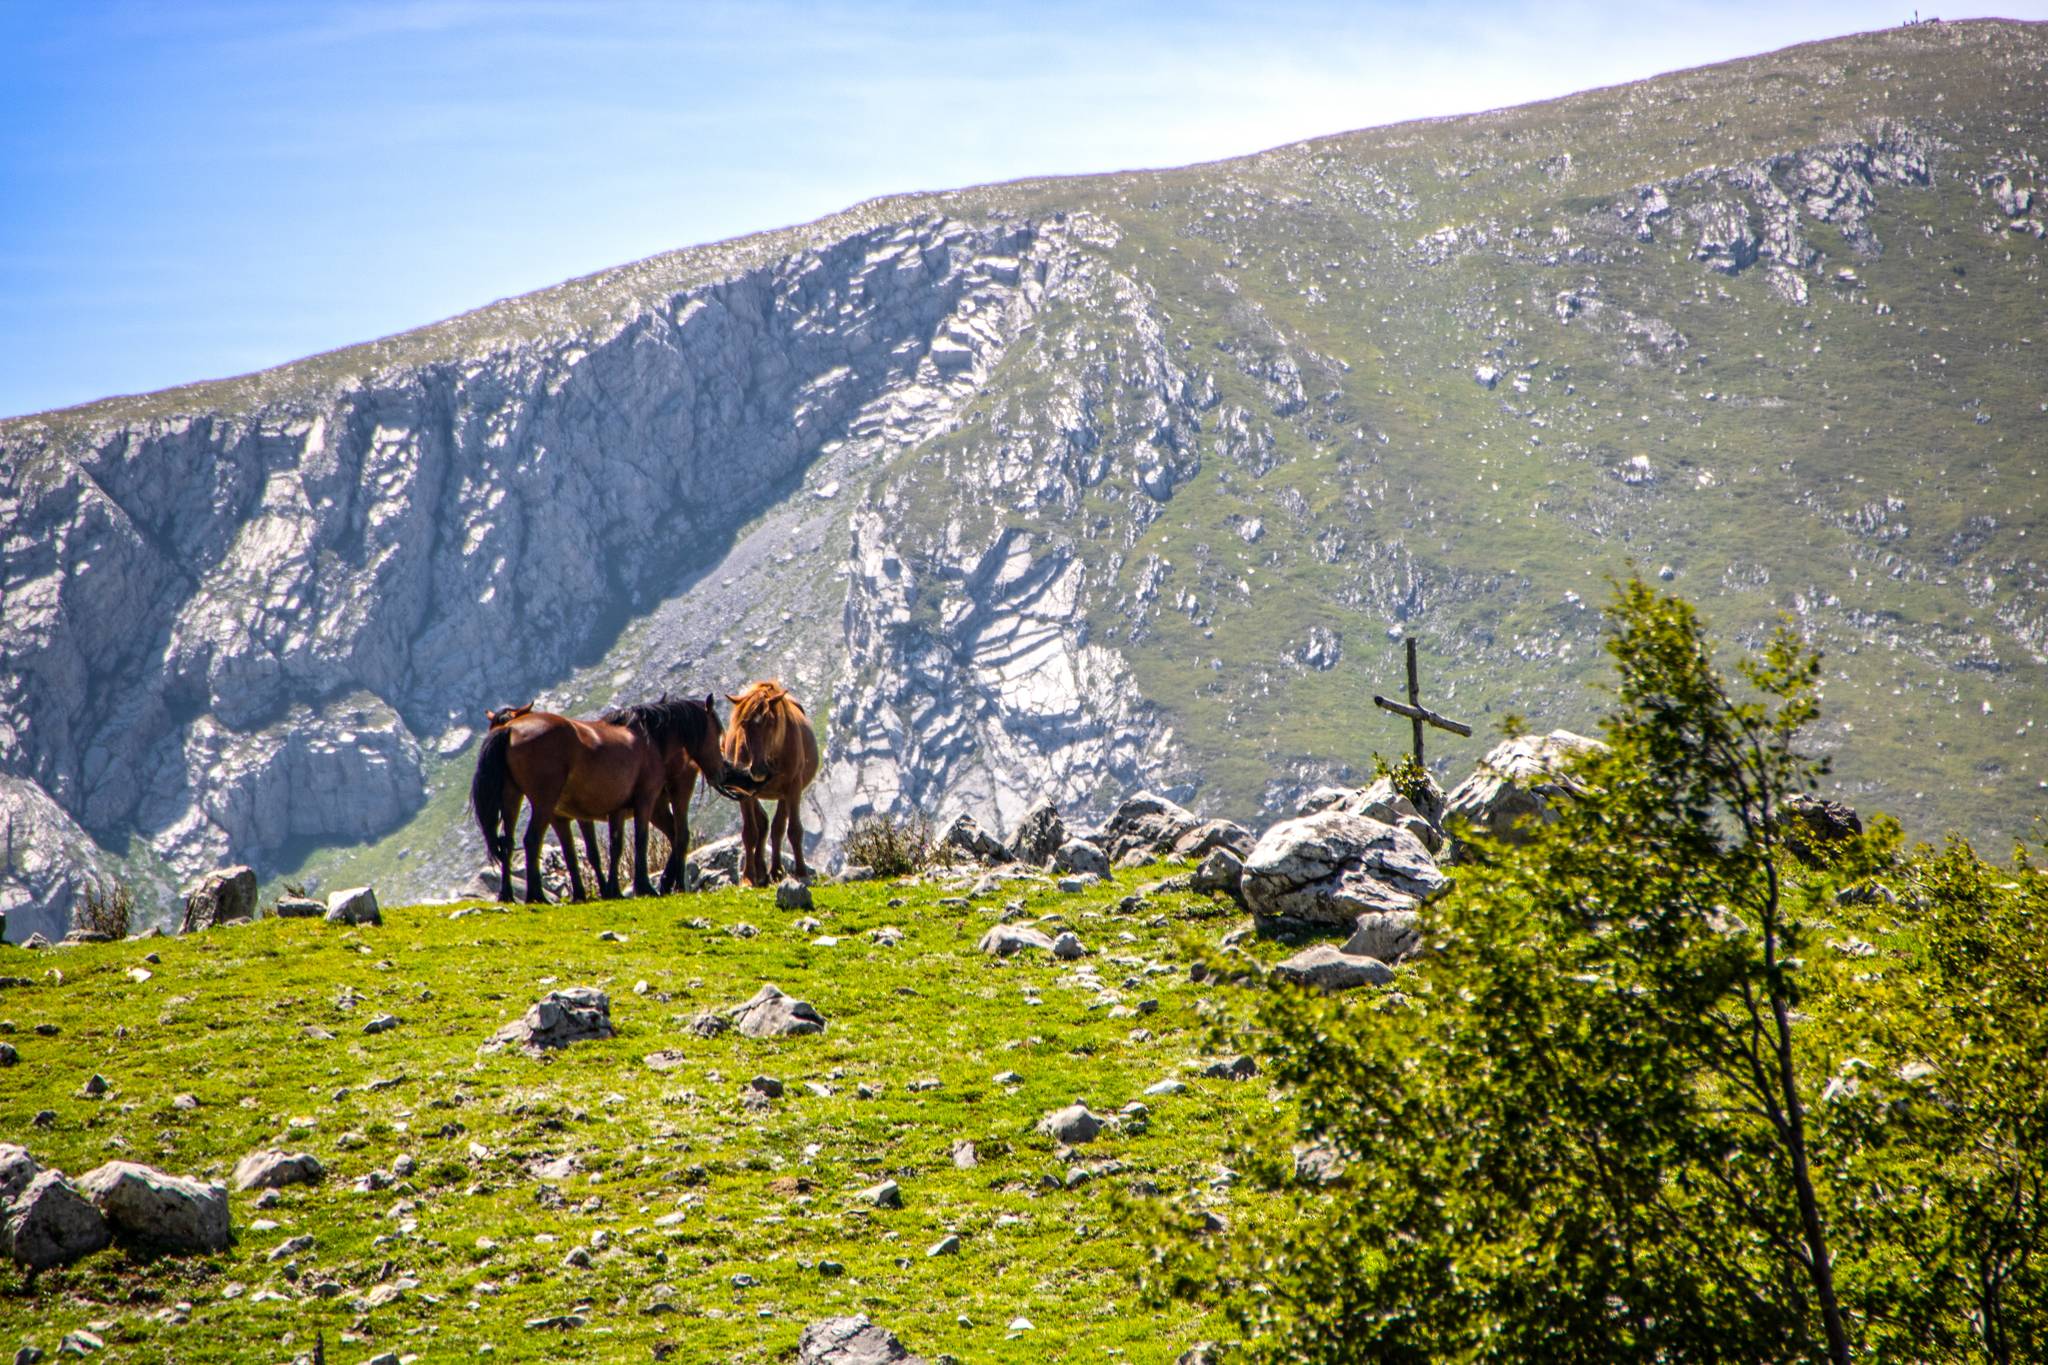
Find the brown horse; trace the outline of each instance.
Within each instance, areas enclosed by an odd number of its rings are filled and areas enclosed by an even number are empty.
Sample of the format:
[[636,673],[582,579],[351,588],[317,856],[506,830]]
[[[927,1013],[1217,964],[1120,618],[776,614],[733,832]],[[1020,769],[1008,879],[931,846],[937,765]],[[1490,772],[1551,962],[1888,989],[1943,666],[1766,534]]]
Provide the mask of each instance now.
[[[601,854],[592,820],[577,821],[590,864],[598,880],[598,894],[604,898],[615,899],[621,896],[618,880],[618,863],[622,848],[622,813],[616,811],[608,821],[610,856],[608,860]],[[487,731],[498,729],[534,711],[535,702],[522,705],[507,705],[486,711]],[[565,864],[574,866],[576,858],[566,819],[558,817],[552,824],[562,848]],[[504,822],[503,837],[509,840],[514,833],[517,811],[513,809]],[[509,888],[500,885],[500,894],[509,894]]]
[[[741,804],[745,879],[760,887],[782,877],[781,845],[786,832],[797,877],[807,879],[809,874],[804,852],[800,800],[820,768],[817,740],[805,711],[779,682],[757,681],[729,699],[735,707],[723,742],[726,784]],[[776,801],[772,830],[761,803],[764,798]],[[764,867],[761,844],[764,834],[768,835],[771,864]]]
[[[632,725],[636,713],[665,707],[685,732],[682,743],[667,752],[664,790],[652,813],[653,823],[669,840],[671,850],[657,886],[661,895],[681,889],[690,841],[689,808],[699,774],[714,788],[731,796],[722,749],[723,729],[711,693],[700,702],[693,700],[673,701],[666,695],[652,707],[626,708],[606,713],[605,722]],[[613,857],[617,858],[617,816],[614,816]]]
[[[550,713],[526,712],[486,735],[472,784],[471,805],[486,843],[500,864],[501,888],[510,887],[510,831],[523,800],[534,806],[524,839],[528,902],[545,900],[539,880],[539,850],[547,829],[561,819],[596,820],[627,810],[634,816],[634,895],[654,894],[645,869],[647,832],[655,806],[666,795],[671,758],[681,749],[722,769],[715,714],[706,725],[700,703],[664,700],[615,712],[621,721],[578,721]],[[572,897],[583,898],[581,874],[573,855],[569,860]]]

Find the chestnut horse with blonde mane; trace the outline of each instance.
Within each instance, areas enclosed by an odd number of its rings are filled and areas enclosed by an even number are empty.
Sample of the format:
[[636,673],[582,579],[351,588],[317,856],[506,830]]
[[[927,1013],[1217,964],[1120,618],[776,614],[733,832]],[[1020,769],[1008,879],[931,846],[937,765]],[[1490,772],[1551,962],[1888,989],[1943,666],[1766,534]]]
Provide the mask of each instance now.
[[[782,878],[781,846],[786,833],[797,878],[808,879],[809,873],[804,853],[800,801],[819,769],[819,744],[805,711],[779,682],[757,680],[738,694],[727,694],[734,708],[722,740],[726,782],[741,805],[745,881],[759,887]],[[761,801],[776,801],[771,827]],[[765,867],[761,844],[767,834],[769,858]]]

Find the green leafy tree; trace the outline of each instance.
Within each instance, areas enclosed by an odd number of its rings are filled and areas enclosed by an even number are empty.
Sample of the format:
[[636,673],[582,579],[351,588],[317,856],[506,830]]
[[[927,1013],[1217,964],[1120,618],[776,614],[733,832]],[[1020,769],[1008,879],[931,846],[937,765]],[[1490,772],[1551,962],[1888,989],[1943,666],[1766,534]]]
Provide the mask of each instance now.
[[[1817,936],[1844,911],[1834,892],[1888,867],[1890,826],[1837,852],[1826,869],[1799,871],[1780,838],[1786,800],[1812,788],[1823,768],[1795,745],[1815,711],[1818,659],[1787,629],[1739,665],[1743,695],[1716,669],[1706,631],[1690,605],[1630,580],[1610,608],[1616,704],[1602,727],[1606,745],[1574,770],[1584,794],[1517,848],[1474,837],[1455,892],[1427,916],[1430,959],[1408,972],[1397,995],[1323,998],[1285,987],[1255,995],[1276,1078],[1295,1093],[1300,1138],[1346,1163],[1338,1185],[1302,1184],[1285,1152],[1257,1155],[1250,1170],[1281,1196],[1256,1205],[1243,1238],[1212,1252],[1187,1239],[1163,1239],[1159,1284],[1223,1300],[1253,1355],[1274,1360],[1379,1361],[1847,1360],[1871,1338],[1902,1341],[1930,1321],[1959,1322],[1952,1305],[1909,1284],[1914,1248],[1950,1238],[1954,1279],[1980,1270],[1962,1226],[1969,1200],[1989,1201],[1990,1176],[1957,1174],[1949,1212],[1912,1226],[1917,1244],[1864,1219],[1857,1203],[1905,1168],[1909,1133],[1867,1119],[1851,1145],[1811,1112],[1822,1095],[1839,1095],[1838,1040],[1867,1022],[1834,962],[1811,962]],[[2036,1121],[2044,1063],[2012,1036],[2006,1082],[2031,1074]],[[2003,1265],[2026,1264],[2038,1229],[2018,1217]],[[1909,1029],[1881,1041],[1904,1053],[1940,1042]],[[2003,980],[2008,970],[1990,950],[1971,957]],[[1843,1287],[1844,1248],[1859,1277],[1856,1298]],[[1889,1302],[1874,1291],[1878,1266],[1892,1276]],[[1943,1139],[1960,1152],[1974,1118]],[[1894,1327],[1876,1333],[1870,1309],[1883,1307]]]

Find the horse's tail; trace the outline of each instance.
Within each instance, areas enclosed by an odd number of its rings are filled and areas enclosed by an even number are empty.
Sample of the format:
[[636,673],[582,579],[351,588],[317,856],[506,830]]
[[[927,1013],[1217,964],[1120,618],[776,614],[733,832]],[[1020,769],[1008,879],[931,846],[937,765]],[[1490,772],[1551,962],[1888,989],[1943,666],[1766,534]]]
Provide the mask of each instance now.
[[504,819],[504,790],[508,778],[511,731],[507,726],[488,732],[480,748],[470,794],[471,806],[489,854],[496,861],[509,855],[511,832],[506,830],[501,841],[500,826]]

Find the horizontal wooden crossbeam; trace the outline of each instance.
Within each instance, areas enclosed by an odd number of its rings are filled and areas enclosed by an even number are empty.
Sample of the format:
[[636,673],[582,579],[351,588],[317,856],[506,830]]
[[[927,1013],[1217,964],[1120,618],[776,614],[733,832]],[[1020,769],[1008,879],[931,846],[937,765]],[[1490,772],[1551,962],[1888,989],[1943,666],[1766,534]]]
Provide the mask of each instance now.
[[1373,698],[1374,704],[1384,710],[1469,738],[1474,733],[1470,726],[1447,718],[1418,705],[1410,706],[1376,694]]

